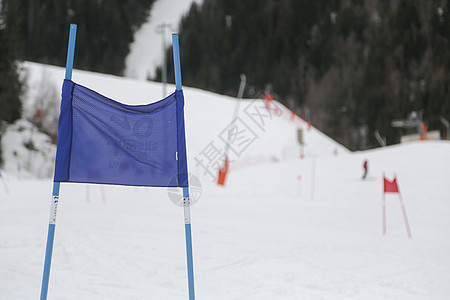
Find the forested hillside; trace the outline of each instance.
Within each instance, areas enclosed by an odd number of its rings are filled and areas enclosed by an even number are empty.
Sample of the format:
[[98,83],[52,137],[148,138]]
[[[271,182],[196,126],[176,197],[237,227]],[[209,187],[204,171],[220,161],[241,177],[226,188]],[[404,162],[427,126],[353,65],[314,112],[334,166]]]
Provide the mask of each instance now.
[[124,67],[125,58],[129,51],[129,45],[133,40],[133,35],[136,30],[146,19],[154,0],[133,0],[129,1],[107,0],[95,1],[81,0],[3,0],[0,3],[0,139],[6,124],[14,121],[21,116],[21,98],[22,85],[18,76],[17,62],[23,60],[52,64],[61,66],[65,65],[69,27],[70,22],[79,24],[76,46],[76,57],[74,66],[79,69],[122,75]]
[[149,13],[153,0],[132,0],[128,1],[110,0],[94,1],[82,0],[2,0],[2,12],[6,30],[11,37],[11,41],[19,59],[51,64],[62,66],[65,64],[69,24],[74,23],[78,24],[75,67],[87,70],[121,75],[123,70],[125,58],[129,50],[129,45],[133,40],[133,34],[137,27],[145,21]]
[[316,0],[288,0],[280,1],[254,0],[244,1],[204,0],[203,5],[193,4],[188,14],[182,19],[180,27],[183,71],[183,83],[193,86],[236,96],[240,73],[245,73],[251,86],[244,96],[253,97],[267,89],[272,89],[279,99],[302,115],[310,113],[312,124],[352,149],[362,149],[378,146],[373,133],[378,130],[389,144],[398,142],[401,132],[389,124],[393,118],[404,118],[412,111],[423,112],[423,118],[429,129],[440,129],[439,116],[450,118],[450,22],[449,0]]
[[[20,98],[22,90],[22,84],[18,76],[13,50],[10,46],[10,43],[5,31],[0,28],[0,144],[1,146],[1,137],[6,124],[20,118],[22,108]],[[0,146],[0,165],[2,162],[2,150]]]

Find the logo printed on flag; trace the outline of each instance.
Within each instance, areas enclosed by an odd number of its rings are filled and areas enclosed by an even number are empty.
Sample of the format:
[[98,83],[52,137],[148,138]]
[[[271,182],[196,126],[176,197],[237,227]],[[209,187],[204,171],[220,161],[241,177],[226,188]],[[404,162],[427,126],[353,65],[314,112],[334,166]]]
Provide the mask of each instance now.
[[188,187],[184,121],[184,99],[182,91],[177,91],[165,98],[152,104],[131,106],[120,103],[78,84],[65,79],[62,91],[61,111],[58,128],[59,132],[54,182],[72,182],[129,185],[137,186],[182,187]]

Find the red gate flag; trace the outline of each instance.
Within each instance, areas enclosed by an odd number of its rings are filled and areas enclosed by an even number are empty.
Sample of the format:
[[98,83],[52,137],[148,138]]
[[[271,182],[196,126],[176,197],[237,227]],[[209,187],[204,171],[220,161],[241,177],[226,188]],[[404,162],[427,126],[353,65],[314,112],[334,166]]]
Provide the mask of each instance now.
[[383,178],[384,180],[384,193],[399,193],[398,185],[395,177],[392,182],[391,182],[385,178]]
[[224,186],[226,177],[228,171],[229,161],[228,163],[228,158],[226,158],[223,169],[219,169],[218,184],[222,186]]

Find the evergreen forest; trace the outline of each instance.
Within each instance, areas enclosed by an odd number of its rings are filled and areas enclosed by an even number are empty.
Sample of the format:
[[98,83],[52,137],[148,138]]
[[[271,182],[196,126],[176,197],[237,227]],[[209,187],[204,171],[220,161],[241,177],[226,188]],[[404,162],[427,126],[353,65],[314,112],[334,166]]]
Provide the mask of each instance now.
[[[225,94],[236,96],[241,72],[247,76],[246,98],[262,97],[263,92],[270,92],[280,101],[327,134],[352,150],[378,147],[375,132],[386,138],[388,144],[397,143],[406,130],[392,127],[391,120],[405,118],[414,110],[422,118],[429,130],[442,130],[441,118],[450,119],[450,0],[248,0],[244,1],[204,0],[200,4],[195,1],[179,23],[183,84]],[[119,75],[123,74],[127,54],[135,32],[148,16],[154,0],[98,0],[1,0],[0,6],[0,119],[2,123],[15,121],[21,114],[20,98],[23,87],[18,77],[17,62],[25,60],[64,66],[66,57],[68,24],[79,23],[75,68]],[[170,52],[167,56],[169,79],[174,77]],[[154,80],[161,80],[161,70],[158,69]]]
[[60,66],[65,66],[67,51],[67,40],[70,22],[79,24],[76,44],[77,54],[74,67],[80,69],[111,74],[122,75],[125,65],[125,59],[129,51],[129,46],[133,39],[134,33],[147,18],[154,0],[101,0],[97,1],[87,0],[1,0],[0,5],[0,136],[6,125],[21,117],[21,100],[23,85],[18,75],[18,62],[24,60]]
[[[429,130],[441,130],[440,117],[450,120],[450,6],[448,0],[263,0],[230,1],[224,0],[204,0],[202,4],[194,3],[180,23],[180,42],[184,84],[224,94],[236,96],[241,72],[245,74],[250,85],[246,90],[246,97],[260,97],[264,91],[269,91],[279,100],[302,116],[309,118],[313,125],[317,127],[352,150],[364,149],[380,146],[374,136],[377,130],[390,144],[397,143],[406,130],[392,127],[391,120],[406,118],[413,110],[422,117]],[[171,56],[167,55],[169,65]],[[157,71],[157,80],[161,77]]]

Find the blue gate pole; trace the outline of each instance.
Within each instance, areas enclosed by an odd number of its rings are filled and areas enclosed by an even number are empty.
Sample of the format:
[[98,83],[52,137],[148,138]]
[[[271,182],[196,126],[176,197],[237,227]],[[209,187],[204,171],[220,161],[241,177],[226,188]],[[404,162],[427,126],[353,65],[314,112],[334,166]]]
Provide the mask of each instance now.
[[[46,250],[42,283],[41,290],[40,300],[46,300],[47,296],[51,263],[53,247],[55,229],[56,221],[57,209],[59,198],[60,182],[53,182],[53,187],[51,207],[50,212],[48,232]],[[65,79],[72,79],[72,72],[74,56],[75,45],[77,25],[75,24],[71,24],[70,29],[66,67]]]
[[[186,252],[187,258],[188,287],[189,289],[189,300],[195,300],[194,282],[193,259],[191,228],[190,209],[189,188],[184,186],[183,191],[184,217],[185,223]],[[175,75],[176,91],[182,91],[181,69],[180,58],[179,43],[178,34],[172,34],[174,64]]]

